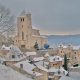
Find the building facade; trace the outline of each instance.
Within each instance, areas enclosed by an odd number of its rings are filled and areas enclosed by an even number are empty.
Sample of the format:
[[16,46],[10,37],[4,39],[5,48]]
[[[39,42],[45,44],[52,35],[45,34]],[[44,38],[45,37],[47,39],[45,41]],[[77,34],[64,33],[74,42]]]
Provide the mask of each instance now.
[[46,38],[41,36],[39,32],[39,30],[35,29],[32,28],[32,25],[31,14],[29,13],[22,16],[19,16],[17,19],[17,27],[18,31],[17,35],[14,39],[14,44],[18,46],[19,48],[32,49],[33,49],[33,48],[35,44],[35,42],[37,42],[40,48],[44,46],[44,44],[48,43],[47,42],[47,39]]

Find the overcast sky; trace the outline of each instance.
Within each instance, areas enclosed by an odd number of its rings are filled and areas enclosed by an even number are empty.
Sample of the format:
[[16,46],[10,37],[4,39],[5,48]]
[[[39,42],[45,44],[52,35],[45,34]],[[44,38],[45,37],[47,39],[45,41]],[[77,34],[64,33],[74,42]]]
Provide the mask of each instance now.
[[80,0],[0,0],[0,3],[6,6],[6,7],[11,9],[12,14],[16,15],[17,16],[24,10],[26,10],[27,13],[28,11],[31,12],[32,16],[32,24],[36,27],[40,29],[41,34],[60,34],[58,35],[63,34],[80,34]]

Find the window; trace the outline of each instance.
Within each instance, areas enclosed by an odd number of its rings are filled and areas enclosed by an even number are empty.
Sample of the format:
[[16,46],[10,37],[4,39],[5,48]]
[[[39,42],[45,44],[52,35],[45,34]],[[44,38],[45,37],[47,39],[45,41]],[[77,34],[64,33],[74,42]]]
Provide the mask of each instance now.
[[62,54],[62,51],[61,52]]
[[25,45],[21,45],[21,48],[25,48]]
[[20,64],[20,68],[23,68],[23,64]]
[[22,40],[24,40],[24,32],[22,32]]
[[24,23],[24,18],[21,18],[21,23],[23,21]]
[[21,21],[22,23],[22,19],[21,17]]
[[23,21],[24,23],[24,19],[23,17]]
[[15,58],[15,55],[12,55],[12,58]]

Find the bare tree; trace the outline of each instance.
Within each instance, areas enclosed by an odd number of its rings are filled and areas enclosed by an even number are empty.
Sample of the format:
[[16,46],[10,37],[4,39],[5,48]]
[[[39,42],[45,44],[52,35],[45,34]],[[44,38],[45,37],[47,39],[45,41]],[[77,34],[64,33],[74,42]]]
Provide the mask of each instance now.
[[14,20],[14,16],[12,15],[11,14],[10,10],[4,6],[0,4],[0,32],[4,34],[5,33],[9,35],[10,34],[14,32],[15,30]]

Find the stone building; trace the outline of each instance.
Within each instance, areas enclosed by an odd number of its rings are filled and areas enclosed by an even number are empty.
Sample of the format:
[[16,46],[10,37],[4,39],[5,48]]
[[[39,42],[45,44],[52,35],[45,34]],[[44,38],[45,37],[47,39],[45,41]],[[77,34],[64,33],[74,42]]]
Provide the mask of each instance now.
[[58,68],[62,67],[63,59],[59,56],[50,56],[49,59],[49,68],[54,67],[60,69]]
[[57,48],[58,50],[58,54],[63,57],[64,57],[64,54],[67,54],[67,57],[69,60],[70,65],[80,64],[80,46],[73,46],[69,45],[67,46],[61,45]]
[[62,57],[63,59],[64,57],[65,53],[66,54],[68,59],[69,66],[72,65],[80,64],[80,46],[76,46],[72,45],[74,46],[70,45],[59,45],[59,46],[55,48],[49,49],[48,50],[49,55],[52,56],[57,55]]
[[[7,46],[3,45],[1,49],[0,50],[0,61],[1,61],[6,64],[13,64],[20,61],[25,59],[26,57],[20,50],[19,48],[13,45]],[[1,58],[2,58],[2,59],[1,60]]]
[[41,49],[44,45],[45,43],[46,45],[47,41],[46,37],[42,37],[39,32],[39,30],[35,29],[32,28],[32,25],[31,14],[29,13],[27,14],[22,15],[17,18],[17,27],[18,31],[17,36],[15,36],[14,40],[14,44],[18,46],[19,48],[23,48],[31,50],[29,49],[33,49],[33,48],[35,44],[36,41]]

